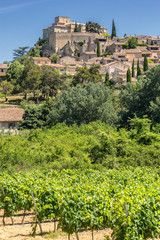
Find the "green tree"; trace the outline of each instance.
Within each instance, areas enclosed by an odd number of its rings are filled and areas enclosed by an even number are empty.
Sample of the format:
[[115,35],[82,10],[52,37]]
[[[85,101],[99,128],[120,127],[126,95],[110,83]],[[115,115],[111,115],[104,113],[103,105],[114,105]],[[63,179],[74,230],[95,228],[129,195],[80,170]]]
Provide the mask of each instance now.
[[42,47],[44,45],[48,43],[48,41],[47,40],[43,38],[39,38],[39,39],[35,45],[36,46],[37,45]]
[[114,18],[112,21],[112,29],[111,40],[113,37],[117,37],[116,33],[116,29],[114,21]]
[[105,80],[104,85],[106,86],[110,86],[111,84],[110,78],[109,77],[109,73],[107,71],[105,75]]
[[78,85],[75,87],[71,88],[67,91],[63,92],[62,94],[57,97],[55,105],[53,110],[50,114],[50,124],[54,124],[58,122],[65,122],[68,126],[75,123],[79,124],[84,123],[88,123],[93,121],[100,120],[109,124],[114,125],[118,119],[117,115],[113,106],[110,91],[108,88],[100,84],[89,83],[85,87]]
[[2,81],[0,84],[0,89],[3,94],[5,94],[5,101],[8,101],[7,96],[8,93],[12,91],[13,87],[11,83],[5,80],[6,81]]
[[23,116],[23,120],[19,123],[20,129],[35,129],[44,127],[48,125],[49,118],[49,114],[52,109],[53,109],[53,105],[54,105],[53,101],[49,100],[42,104],[44,105],[38,106],[33,105],[25,107],[25,112]]
[[141,74],[141,70],[139,64],[139,60],[138,58],[137,65],[137,79]]
[[90,21],[86,23],[86,30],[87,32],[96,33],[100,33],[101,29],[101,26],[97,23],[95,23]]
[[131,83],[131,73],[129,68],[128,68],[126,76],[127,82]]
[[134,63],[134,58],[133,60],[132,65],[132,77],[136,77],[135,76]]
[[150,119],[156,122],[160,123],[160,115],[158,111],[160,112],[160,98],[159,100],[160,92],[160,65],[148,70],[146,74],[146,77],[139,77],[139,81],[135,85],[129,84],[127,84],[125,89],[121,91],[122,109],[123,109],[122,114],[122,118],[125,123],[126,123],[129,118],[133,118],[135,114],[138,118],[143,118],[143,116],[147,115]]
[[148,69],[148,62],[146,54],[144,57],[144,62],[143,69],[145,73]]
[[128,47],[129,49],[133,49],[136,48],[137,44],[138,46],[138,43],[135,37],[132,37],[128,39]]
[[49,66],[43,65],[45,66],[42,66],[41,85],[42,92],[44,96],[44,97],[49,96],[53,97],[54,96],[58,93],[58,91],[60,88],[62,84],[62,79],[60,74],[59,71],[55,70],[54,67],[50,66]]
[[36,46],[32,48],[28,51],[27,55],[33,57],[41,57],[41,55],[42,47],[37,45]]
[[32,57],[27,57],[26,59],[25,57],[23,64],[24,66],[23,71],[20,77],[20,85],[22,89],[22,91],[25,95],[25,99],[27,99],[27,94],[31,92],[33,92],[35,98],[35,96],[37,91],[40,90],[40,85],[41,79],[40,81],[41,75],[41,71],[40,67],[34,64],[33,59]]
[[74,32],[79,32],[77,23],[76,21],[75,26]]
[[100,44],[98,39],[97,42],[97,57],[100,57]]
[[57,62],[59,58],[60,57],[56,54],[52,55],[49,59],[50,59],[52,63],[57,63]]
[[87,83],[91,82],[96,83],[101,82],[103,81],[102,76],[102,74],[100,74],[100,65],[92,64],[91,68],[89,69],[87,66],[79,67],[76,68],[76,73],[73,78],[73,84],[74,86],[78,84],[86,85]]
[[23,74],[24,65],[19,62],[18,59],[14,61],[7,70],[7,80],[12,83],[13,87],[13,93],[18,93],[22,91],[21,80],[22,72]]
[[18,49],[14,49],[13,52],[13,54],[14,60],[25,55],[27,53],[27,49],[29,49],[29,47],[27,46],[23,47],[19,47]]

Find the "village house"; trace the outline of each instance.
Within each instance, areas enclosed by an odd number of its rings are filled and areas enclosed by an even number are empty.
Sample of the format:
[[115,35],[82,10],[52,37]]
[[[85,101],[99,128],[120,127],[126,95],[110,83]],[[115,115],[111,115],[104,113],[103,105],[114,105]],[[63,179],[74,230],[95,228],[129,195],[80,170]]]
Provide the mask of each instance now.
[[17,129],[19,128],[18,123],[20,120],[21,122],[24,112],[24,110],[19,108],[6,108],[4,109],[0,109],[0,130],[2,129],[6,130],[13,129]]
[[0,64],[0,81],[2,81],[6,79],[6,74],[7,70],[9,67],[9,65],[7,64]]

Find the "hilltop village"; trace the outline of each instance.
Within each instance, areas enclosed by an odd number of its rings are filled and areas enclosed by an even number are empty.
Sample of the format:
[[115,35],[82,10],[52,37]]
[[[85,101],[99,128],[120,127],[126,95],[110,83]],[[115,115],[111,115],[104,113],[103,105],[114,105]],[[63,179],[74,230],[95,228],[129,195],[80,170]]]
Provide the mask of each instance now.
[[[100,72],[104,77],[108,71],[110,80],[115,84],[118,83],[125,83],[127,80],[127,70],[132,71],[133,59],[134,61],[134,69],[135,73],[132,77],[131,82],[137,82],[137,62],[139,62],[140,69],[143,69],[144,63],[144,57],[147,57],[148,67],[151,68],[160,63],[160,41],[159,37],[147,36],[142,35],[138,36],[129,36],[125,35],[124,37],[111,36],[107,34],[107,28],[99,27],[97,32],[91,26],[88,30],[86,24],[74,22],[71,22],[69,17],[59,17],[61,16],[55,18],[55,22],[49,27],[43,30],[43,38],[46,42],[42,46],[42,52],[41,57],[33,57],[34,64],[39,66],[46,65],[52,66],[61,73],[65,73],[69,75],[74,75],[76,72],[76,68],[86,66],[90,68],[93,64],[100,65]],[[3,81],[5,78],[7,69],[10,66],[6,64],[0,64],[0,76]],[[56,61],[52,61],[52,56],[56,57]]]

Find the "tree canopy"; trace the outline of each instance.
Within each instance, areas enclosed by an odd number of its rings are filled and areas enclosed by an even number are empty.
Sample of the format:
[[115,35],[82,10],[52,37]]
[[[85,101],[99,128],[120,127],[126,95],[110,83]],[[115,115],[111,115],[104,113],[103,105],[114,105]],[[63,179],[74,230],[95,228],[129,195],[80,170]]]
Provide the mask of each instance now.
[[92,22],[90,21],[86,23],[86,30],[87,32],[96,33],[100,33],[101,27],[98,23]]
[[100,74],[100,65],[93,64],[91,67],[92,68],[89,68],[85,66],[81,67],[77,67],[76,72],[76,73],[73,78],[73,85],[75,85],[80,84],[85,85],[90,82],[96,83],[101,82],[103,81],[102,76],[102,74]]
[[125,89],[122,92],[121,98],[123,107],[122,116],[123,121],[126,122],[129,118],[133,118],[135,114],[138,118],[143,118],[146,114],[149,118],[155,122],[160,122],[160,97],[159,99],[160,93],[160,65],[157,66],[151,69],[146,73],[146,77],[141,76],[138,82],[134,85],[130,83],[127,84]]
[[100,84],[89,83],[85,87],[78,85],[69,89],[69,90],[64,92],[57,97],[56,102],[53,109],[50,114],[50,121],[52,125],[58,122],[64,122],[69,125],[76,123],[78,124],[87,123],[98,120],[100,120],[109,124],[114,125],[118,119],[116,112],[113,106],[110,91],[108,88]]

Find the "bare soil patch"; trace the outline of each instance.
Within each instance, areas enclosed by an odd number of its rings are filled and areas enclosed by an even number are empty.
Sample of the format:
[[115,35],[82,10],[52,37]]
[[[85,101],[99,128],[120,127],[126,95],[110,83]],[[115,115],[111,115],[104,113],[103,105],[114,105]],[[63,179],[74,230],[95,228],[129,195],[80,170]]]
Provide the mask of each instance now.
[[[41,223],[42,228],[44,235],[40,237],[40,232],[38,224],[37,226],[37,233],[35,237],[32,236],[32,224],[34,220],[33,219],[34,215],[27,215],[24,220],[24,224],[21,223],[23,218],[23,216],[19,216],[13,217],[14,225],[12,225],[12,223],[11,218],[5,218],[5,222],[6,224],[7,225],[3,226],[3,221],[2,215],[3,217],[3,211],[0,211],[0,240],[34,240],[32,239],[39,240],[44,240],[48,239],[48,240],[52,239],[61,240],[68,240],[68,236],[64,233],[59,231],[55,231],[57,236],[54,239],[51,233],[54,231],[54,223],[52,222],[47,222]],[[110,235],[112,231],[110,229],[106,229],[104,230],[94,231],[94,240],[105,240],[105,235]],[[80,240],[90,240],[92,239],[92,235],[91,231],[83,231],[78,233],[79,237]],[[74,233],[72,236],[71,234],[71,240],[76,240],[76,237]]]

